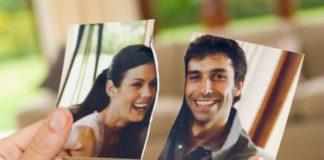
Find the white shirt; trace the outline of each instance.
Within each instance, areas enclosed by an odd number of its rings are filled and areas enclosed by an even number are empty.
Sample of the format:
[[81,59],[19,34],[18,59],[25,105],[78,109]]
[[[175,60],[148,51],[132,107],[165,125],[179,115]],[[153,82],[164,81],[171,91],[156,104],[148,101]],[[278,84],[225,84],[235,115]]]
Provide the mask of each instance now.
[[93,156],[98,156],[100,151],[103,144],[104,132],[104,125],[102,116],[96,111],[95,112],[84,117],[75,122],[74,123],[72,127],[71,132],[69,136],[67,141],[64,146],[64,149],[75,150],[82,148],[82,144],[80,144],[78,137],[80,130],[77,128],[80,126],[90,127],[93,131],[95,136],[95,148]]

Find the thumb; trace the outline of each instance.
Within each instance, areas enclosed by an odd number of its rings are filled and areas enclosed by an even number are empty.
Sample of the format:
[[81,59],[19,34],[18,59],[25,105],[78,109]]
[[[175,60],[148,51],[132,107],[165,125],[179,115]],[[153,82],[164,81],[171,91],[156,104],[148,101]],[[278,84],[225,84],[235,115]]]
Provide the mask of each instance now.
[[61,150],[68,136],[71,129],[73,119],[71,113],[67,109],[61,108],[57,108],[54,112],[50,114],[50,115],[37,132],[31,140],[25,151],[19,160],[50,160],[54,159]]

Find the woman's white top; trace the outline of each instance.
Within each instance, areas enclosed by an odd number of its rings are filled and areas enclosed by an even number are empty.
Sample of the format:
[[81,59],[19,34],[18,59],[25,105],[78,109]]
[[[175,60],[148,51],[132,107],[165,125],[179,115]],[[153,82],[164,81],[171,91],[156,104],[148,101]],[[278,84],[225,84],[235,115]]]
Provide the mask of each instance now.
[[74,150],[78,150],[82,148],[82,146],[79,141],[79,138],[78,138],[80,130],[77,128],[80,126],[90,127],[93,131],[95,136],[95,146],[94,155],[91,156],[98,156],[101,149],[103,143],[104,133],[104,125],[102,116],[96,111],[95,112],[84,117],[73,123],[72,129],[67,141],[64,146],[64,149]]

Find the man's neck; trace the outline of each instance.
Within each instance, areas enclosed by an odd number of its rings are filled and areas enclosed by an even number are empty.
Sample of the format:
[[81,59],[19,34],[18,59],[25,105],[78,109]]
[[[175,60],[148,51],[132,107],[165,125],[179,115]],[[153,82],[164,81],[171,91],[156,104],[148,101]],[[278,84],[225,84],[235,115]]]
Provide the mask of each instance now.
[[192,120],[190,123],[190,131],[191,135],[190,136],[192,141],[193,147],[196,147],[200,145],[204,145],[208,146],[222,143],[224,141],[228,131],[227,122],[221,122],[213,121],[206,123],[200,123],[192,119]]

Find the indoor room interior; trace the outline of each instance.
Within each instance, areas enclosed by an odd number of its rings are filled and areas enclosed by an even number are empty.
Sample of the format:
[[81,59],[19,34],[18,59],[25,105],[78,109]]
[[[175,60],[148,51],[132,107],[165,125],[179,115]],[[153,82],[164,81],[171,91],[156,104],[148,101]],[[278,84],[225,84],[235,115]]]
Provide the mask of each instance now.
[[[59,0],[17,0],[9,2],[8,0],[0,0],[1,5],[0,10],[0,82],[1,87],[0,98],[1,111],[0,118],[0,138],[11,134],[19,129],[45,117],[55,108],[59,87],[67,38],[67,26],[73,24],[125,21],[147,19],[155,19],[154,29],[153,46],[159,60],[159,68],[169,75],[160,75],[161,81],[168,85],[161,87],[159,96],[165,105],[180,104],[183,88],[183,79],[179,78],[177,82],[169,77],[183,77],[183,66],[179,65],[182,60],[193,32],[201,32],[282,49],[292,52],[304,54],[303,64],[291,107],[287,123],[276,159],[323,159],[324,155],[321,151],[323,147],[324,119],[324,89],[323,85],[324,81],[323,53],[324,49],[324,2],[317,0],[301,0],[297,1],[289,0],[249,0],[249,4],[241,4],[236,0],[210,0],[192,1],[180,0],[176,2],[169,0],[137,0],[117,0],[113,1],[97,0],[73,0],[69,1]],[[165,115],[171,115],[167,111],[163,114],[163,108],[158,114]],[[164,131],[168,132],[166,125]]]

